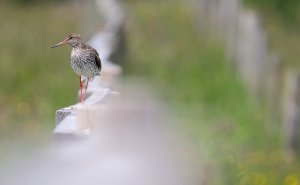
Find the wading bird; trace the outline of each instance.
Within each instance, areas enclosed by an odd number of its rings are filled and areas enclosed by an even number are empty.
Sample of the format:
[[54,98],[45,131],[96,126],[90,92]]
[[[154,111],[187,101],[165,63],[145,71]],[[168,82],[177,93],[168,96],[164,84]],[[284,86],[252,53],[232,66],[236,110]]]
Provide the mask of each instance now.
[[[71,56],[71,66],[74,71],[78,76],[79,74],[80,84],[80,100],[81,104],[83,102],[86,95],[86,91],[88,86],[89,81],[92,80],[95,76],[100,75],[101,67],[102,67],[100,58],[98,52],[93,48],[85,43],[81,38],[79,34],[75,33],[72,33],[61,42],[51,47],[52,48],[54,48],[63,45],[68,44],[72,47]],[[84,90],[84,95],[82,92],[82,76],[87,78],[87,81]]]

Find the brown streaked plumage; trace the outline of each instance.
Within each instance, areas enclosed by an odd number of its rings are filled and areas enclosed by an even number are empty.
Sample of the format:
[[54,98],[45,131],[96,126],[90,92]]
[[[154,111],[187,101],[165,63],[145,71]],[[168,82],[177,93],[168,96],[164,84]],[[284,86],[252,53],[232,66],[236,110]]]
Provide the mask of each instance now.
[[[80,99],[81,103],[82,103],[85,97],[87,88],[88,86],[89,80],[93,79],[95,76],[100,75],[100,72],[102,67],[100,58],[98,52],[93,48],[85,43],[81,38],[79,34],[75,33],[72,33],[61,42],[51,47],[52,48],[54,48],[63,45],[68,44],[72,47],[71,58],[71,66],[74,71],[78,76],[79,74],[80,82]],[[85,90],[83,95],[82,92],[82,83],[81,76],[83,76],[87,78],[87,82],[85,86]]]

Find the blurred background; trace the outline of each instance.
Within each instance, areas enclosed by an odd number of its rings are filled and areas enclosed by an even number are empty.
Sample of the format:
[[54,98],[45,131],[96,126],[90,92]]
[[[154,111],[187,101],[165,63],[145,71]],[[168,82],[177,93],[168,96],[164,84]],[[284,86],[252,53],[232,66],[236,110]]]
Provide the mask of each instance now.
[[[150,0],[122,0],[126,15],[125,29],[126,51],[122,58],[118,60],[123,69],[122,78],[126,79],[131,76],[146,79],[146,84],[158,90],[160,96],[181,125],[181,129],[188,133],[199,152],[208,184],[300,184],[299,142],[300,104],[299,42],[300,38],[300,1],[296,0]],[[55,123],[54,114],[57,109],[74,103],[77,99],[78,81],[69,64],[69,46],[51,51],[50,46],[60,41],[71,32],[80,32],[86,41],[92,33],[102,29],[101,21],[93,12],[94,1],[22,0],[1,0],[0,5],[0,83],[0,158],[4,159],[13,147],[21,147],[14,139],[31,141],[40,145],[45,135],[51,135]]]

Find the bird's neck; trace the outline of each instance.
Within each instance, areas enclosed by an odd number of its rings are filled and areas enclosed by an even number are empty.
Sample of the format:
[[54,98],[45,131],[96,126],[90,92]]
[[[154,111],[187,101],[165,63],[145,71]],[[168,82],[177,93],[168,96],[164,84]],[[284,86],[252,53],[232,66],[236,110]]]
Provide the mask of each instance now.
[[82,48],[86,47],[86,43],[85,45],[84,41],[81,40],[81,41],[73,43],[70,43],[71,46],[76,49],[78,48]]

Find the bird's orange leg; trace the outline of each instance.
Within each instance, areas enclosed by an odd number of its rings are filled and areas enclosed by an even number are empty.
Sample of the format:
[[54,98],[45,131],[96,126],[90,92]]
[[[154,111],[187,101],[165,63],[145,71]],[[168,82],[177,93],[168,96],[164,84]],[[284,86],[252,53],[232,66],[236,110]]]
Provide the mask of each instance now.
[[82,83],[81,76],[79,76],[80,84],[80,102],[82,103],[83,102],[82,93]]
[[85,86],[85,89],[83,97],[83,101],[85,98],[87,89],[90,77],[89,79],[88,77],[87,82]]

